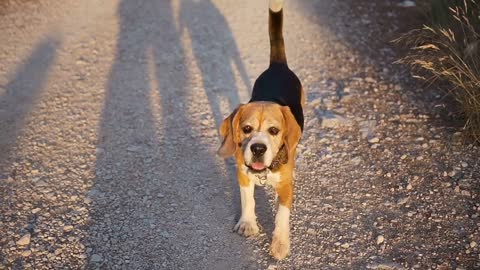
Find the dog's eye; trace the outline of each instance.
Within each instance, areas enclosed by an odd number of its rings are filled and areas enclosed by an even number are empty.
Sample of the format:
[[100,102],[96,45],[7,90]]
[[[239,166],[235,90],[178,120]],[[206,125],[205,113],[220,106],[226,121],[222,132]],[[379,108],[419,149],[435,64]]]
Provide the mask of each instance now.
[[279,129],[275,127],[270,127],[268,130],[271,135],[277,135],[279,133]]
[[248,134],[252,132],[252,127],[248,125],[247,125],[243,127],[242,130],[245,134]]

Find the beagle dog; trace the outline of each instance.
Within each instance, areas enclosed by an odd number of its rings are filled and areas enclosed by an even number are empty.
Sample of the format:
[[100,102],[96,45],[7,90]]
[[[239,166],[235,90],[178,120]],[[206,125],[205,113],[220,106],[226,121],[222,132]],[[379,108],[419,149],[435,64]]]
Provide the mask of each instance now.
[[259,231],[256,219],[254,193],[255,185],[270,185],[275,188],[278,198],[278,207],[270,251],[273,257],[280,260],[287,256],[290,248],[289,231],[289,219],[293,198],[294,165],[297,145],[301,137],[304,123],[303,108],[305,102],[302,86],[298,78],[289,68],[287,64],[282,32],[283,16],[283,0],[269,0],[269,9],[270,64],[268,69],[261,74],[254,84],[251,100],[246,104],[239,105],[221,124],[220,133],[223,141],[217,153],[222,157],[235,156],[237,167],[237,174],[241,197],[241,217],[233,230],[246,237],[256,235]]

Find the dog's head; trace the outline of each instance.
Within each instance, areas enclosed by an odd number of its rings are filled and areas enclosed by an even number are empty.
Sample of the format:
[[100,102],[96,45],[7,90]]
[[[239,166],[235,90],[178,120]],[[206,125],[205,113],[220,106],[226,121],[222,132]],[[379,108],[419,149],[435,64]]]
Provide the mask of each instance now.
[[296,147],[301,136],[301,130],[290,110],[288,106],[281,106],[275,103],[269,102],[252,102],[247,104],[238,106],[223,122],[220,129],[220,134],[223,140],[218,152],[219,156],[226,157],[235,155],[243,160],[244,164],[252,170],[260,172],[270,167],[275,158],[285,147],[287,155],[286,159],[293,158],[293,154]]

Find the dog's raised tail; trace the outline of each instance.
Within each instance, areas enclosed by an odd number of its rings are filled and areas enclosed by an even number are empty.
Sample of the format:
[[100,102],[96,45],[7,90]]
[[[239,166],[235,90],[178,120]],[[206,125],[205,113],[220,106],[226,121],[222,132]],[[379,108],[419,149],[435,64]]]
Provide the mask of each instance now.
[[270,45],[271,49],[270,54],[270,63],[280,63],[287,64],[284,41],[283,36],[283,8],[284,0],[269,0],[269,29]]

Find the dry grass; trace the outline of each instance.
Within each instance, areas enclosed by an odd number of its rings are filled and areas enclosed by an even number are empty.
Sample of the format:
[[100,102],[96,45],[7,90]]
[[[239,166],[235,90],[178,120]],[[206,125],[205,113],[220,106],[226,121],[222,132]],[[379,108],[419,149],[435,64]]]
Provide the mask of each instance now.
[[425,75],[418,77],[432,83],[439,81],[447,81],[449,86],[449,94],[459,102],[465,118],[465,128],[477,142],[480,142],[480,8],[479,1],[471,0],[465,0],[460,5],[449,8],[449,23],[442,26],[425,26],[421,29],[412,30],[394,41],[409,46],[409,54],[397,62],[408,64]]

